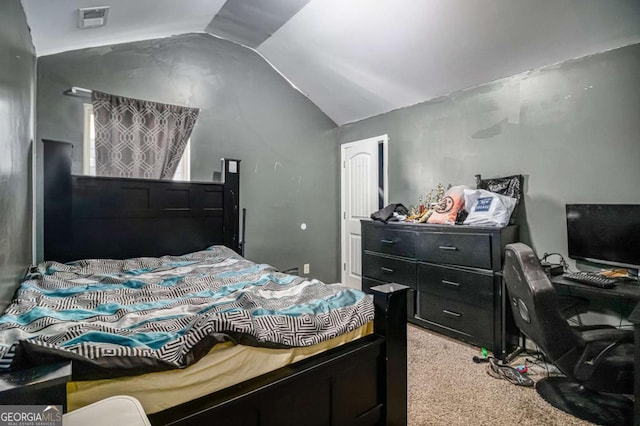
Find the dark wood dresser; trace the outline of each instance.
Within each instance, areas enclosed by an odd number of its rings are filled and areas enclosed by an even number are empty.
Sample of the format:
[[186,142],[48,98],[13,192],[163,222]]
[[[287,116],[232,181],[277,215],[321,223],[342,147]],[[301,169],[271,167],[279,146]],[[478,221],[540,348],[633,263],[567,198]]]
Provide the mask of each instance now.
[[412,290],[408,296],[408,318],[410,322],[464,341],[493,351],[496,357],[504,358],[515,332],[502,281],[502,268],[505,245],[518,240],[518,227],[513,225],[502,228],[420,224],[396,222],[361,221],[362,231],[362,282],[364,291],[382,283],[395,282],[409,286]]

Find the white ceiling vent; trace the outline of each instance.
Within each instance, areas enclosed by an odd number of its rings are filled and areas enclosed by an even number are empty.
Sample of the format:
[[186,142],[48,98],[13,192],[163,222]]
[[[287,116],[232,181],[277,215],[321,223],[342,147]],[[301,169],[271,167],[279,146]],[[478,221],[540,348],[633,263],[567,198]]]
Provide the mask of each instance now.
[[103,6],[99,7],[83,8],[78,9],[78,27],[82,29],[83,28],[94,28],[103,26],[106,24],[109,10],[111,8],[108,6]]

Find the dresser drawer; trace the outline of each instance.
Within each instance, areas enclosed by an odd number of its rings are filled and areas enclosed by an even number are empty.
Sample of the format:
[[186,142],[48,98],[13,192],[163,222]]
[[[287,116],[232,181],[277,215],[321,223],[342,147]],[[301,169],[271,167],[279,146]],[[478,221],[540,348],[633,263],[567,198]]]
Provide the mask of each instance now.
[[494,286],[494,278],[493,274],[485,274],[473,272],[445,266],[420,263],[418,265],[418,288],[420,292],[427,292],[434,295],[446,297],[485,308],[492,308],[493,304]]
[[493,332],[493,310],[480,308],[476,306],[424,292],[419,292],[418,315],[421,318],[439,325],[456,331],[471,337],[475,340],[493,341],[494,337]]
[[486,269],[492,269],[491,243],[491,236],[486,234],[460,233],[424,233],[416,242],[417,259],[432,263],[438,263],[458,265]]
[[410,261],[392,258],[365,253],[363,260],[363,276],[385,282],[394,282],[406,285],[416,290],[416,265],[415,261]]
[[411,258],[415,257],[415,246],[414,248],[415,233],[410,231],[404,231],[382,227],[368,228],[367,232],[363,232],[363,247],[368,251],[392,255]]

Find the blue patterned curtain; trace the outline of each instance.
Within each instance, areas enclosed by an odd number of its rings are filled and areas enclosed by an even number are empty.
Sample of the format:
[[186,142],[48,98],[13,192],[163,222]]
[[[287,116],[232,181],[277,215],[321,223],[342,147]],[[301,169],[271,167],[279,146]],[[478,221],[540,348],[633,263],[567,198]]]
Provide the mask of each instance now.
[[190,136],[199,113],[199,109],[159,103],[117,96],[93,90],[92,100],[95,122],[96,175],[101,176],[146,178],[151,179],[172,179]]

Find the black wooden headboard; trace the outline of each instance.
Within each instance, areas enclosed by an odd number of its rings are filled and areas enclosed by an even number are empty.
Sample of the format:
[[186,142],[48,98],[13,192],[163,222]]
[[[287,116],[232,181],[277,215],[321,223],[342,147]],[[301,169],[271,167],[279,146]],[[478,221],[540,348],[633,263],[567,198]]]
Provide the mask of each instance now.
[[70,143],[44,140],[44,260],[69,261],[88,258],[114,258],[119,259],[144,256],[156,257],[168,254],[177,255],[200,250],[214,244],[224,244],[239,253],[239,160],[223,159],[222,183],[218,183],[83,176],[71,175],[72,147]]

